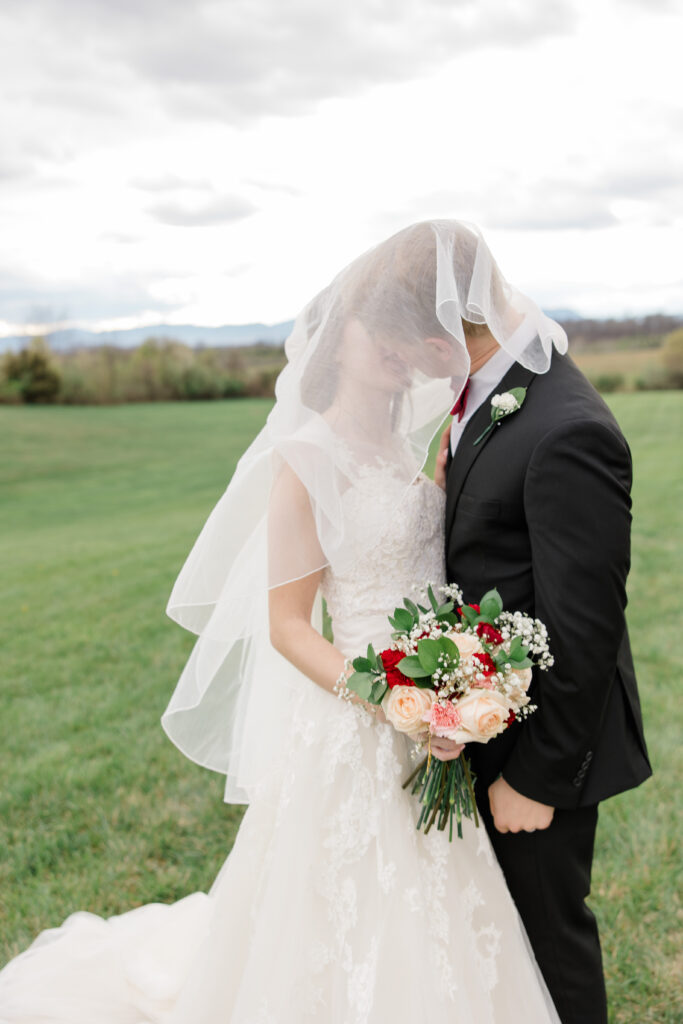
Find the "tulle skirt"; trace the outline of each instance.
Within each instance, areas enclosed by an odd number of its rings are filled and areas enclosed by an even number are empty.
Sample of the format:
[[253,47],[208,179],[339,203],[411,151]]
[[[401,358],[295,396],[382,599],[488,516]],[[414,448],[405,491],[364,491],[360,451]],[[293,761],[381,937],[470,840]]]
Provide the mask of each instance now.
[[290,734],[285,768],[264,782],[247,809],[233,847],[208,894],[194,893],[171,905],[151,904],[107,920],[80,911],[59,927],[43,933],[0,973],[0,1023],[5,1024],[299,1024],[308,1020],[330,1024],[453,1024],[459,1020],[471,1024],[544,1024],[559,1021],[484,830],[466,821],[463,840],[432,830],[427,836],[416,831],[416,802],[400,785],[413,768],[409,743],[390,726],[375,723],[362,711],[337,700],[303,680]]

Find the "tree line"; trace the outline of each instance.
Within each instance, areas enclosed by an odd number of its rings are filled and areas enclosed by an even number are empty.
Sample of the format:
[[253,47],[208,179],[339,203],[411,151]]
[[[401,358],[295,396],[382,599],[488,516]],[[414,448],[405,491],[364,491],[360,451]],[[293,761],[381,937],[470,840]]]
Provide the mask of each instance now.
[[[149,338],[133,349],[108,345],[53,351],[45,338],[32,338],[20,351],[7,353],[0,360],[0,404],[109,404],[146,401],[229,399],[245,397],[273,397],[275,380],[285,363],[284,346],[264,343],[239,348],[198,346],[192,347],[170,339]],[[683,318],[656,315],[617,321],[575,320],[564,323],[574,352],[600,348],[629,350],[647,348],[662,349],[657,370],[634,383],[637,388],[683,388]],[[625,385],[623,374],[602,374],[592,381],[602,391],[622,390]]]

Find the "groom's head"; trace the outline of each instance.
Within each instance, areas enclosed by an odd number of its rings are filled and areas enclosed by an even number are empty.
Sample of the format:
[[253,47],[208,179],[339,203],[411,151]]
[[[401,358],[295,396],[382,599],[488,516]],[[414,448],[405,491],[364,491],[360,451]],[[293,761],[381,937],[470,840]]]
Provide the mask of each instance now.
[[[420,223],[403,230],[372,250],[349,268],[349,311],[363,323],[370,335],[392,345],[416,369],[431,377],[450,377],[461,373],[466,362],[461,343],[455,336],[455,331],[463,335],[473,369],[484,363],[499,346],[486,323],[462,318],[457,310],[465,308],[475,270],[478,239],[474,233],[461,228],[454,237],[448,256],[449,265],[439,267],[438,240],[432,223]],[[500,276],[494,263],[495,272],[489,284],[492,301],[504,301]],[[446,295],[439,295],[445,284]]]

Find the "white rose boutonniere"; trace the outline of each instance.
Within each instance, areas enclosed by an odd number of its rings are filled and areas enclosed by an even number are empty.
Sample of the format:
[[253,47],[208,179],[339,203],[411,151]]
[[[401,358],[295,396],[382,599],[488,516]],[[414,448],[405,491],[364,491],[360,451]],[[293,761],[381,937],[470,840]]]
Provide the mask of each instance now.
[[516,412],[521,408],[526,396],[526,388],[522,387],[517,387],[501,394],[494,395],[491,401],[491,421],[484,431],[473,443],[474,446],[481,442],[495,426],[499,425],[504,418]]

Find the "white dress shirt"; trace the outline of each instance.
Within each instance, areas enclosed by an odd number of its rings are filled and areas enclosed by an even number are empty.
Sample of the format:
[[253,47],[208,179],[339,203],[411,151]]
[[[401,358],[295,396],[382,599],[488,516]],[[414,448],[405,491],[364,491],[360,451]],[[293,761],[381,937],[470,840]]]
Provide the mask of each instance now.
[[506,374],[515,362],[515,358],[501,347],[485,364],[470,377],[470,386],[467,398],[466,409],[462,419],[458,421],[457,415],[453,417],[450,436],[451,453],[454,454],[463,432],[468,422],[485,399]]

